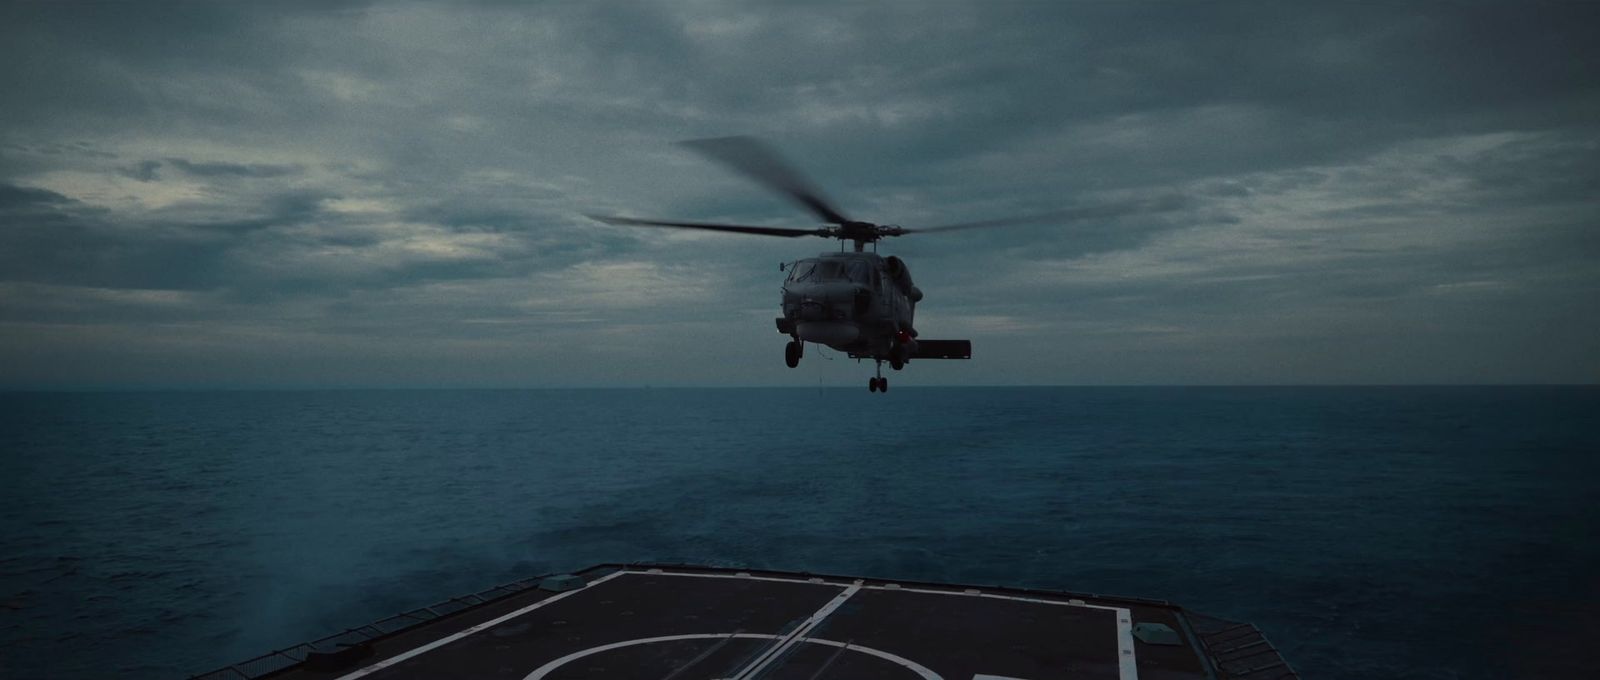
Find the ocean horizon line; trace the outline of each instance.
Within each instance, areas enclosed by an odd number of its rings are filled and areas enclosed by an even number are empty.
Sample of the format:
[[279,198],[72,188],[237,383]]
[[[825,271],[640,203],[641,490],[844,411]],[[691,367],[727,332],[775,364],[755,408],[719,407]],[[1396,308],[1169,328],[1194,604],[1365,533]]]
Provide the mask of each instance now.
[[[856,385],[560,385],[536,386],[200,386],[0,387],[0,395],[39,394],[143,393],[366,392],[517,392],[550,391],[753,390],[827,390],[860,391]],[[896,385],[895,390],[952,389],[1397,389],[1510,388],[1600,388],[1600,383],[1530,383],[1192,383],[1148,384],[1137,383],[975,384]]]

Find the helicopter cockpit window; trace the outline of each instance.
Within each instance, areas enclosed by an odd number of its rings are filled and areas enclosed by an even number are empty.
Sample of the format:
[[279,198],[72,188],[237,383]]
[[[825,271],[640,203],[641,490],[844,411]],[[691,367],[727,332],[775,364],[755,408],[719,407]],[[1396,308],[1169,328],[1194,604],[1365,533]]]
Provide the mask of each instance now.
[[837,280],[843,277],[844,273],[842,269],[841,263],[823,260],[821,261],[802,261],[795,266],[791,281],[796,282],[819,282]]
[[802,260],[795,263],[790,272],[789,281],[794,282],[800,282],[809,280],[813,276],[816,263],[814,260]]
[[866,262],[856,260],[849,263],[847,270],[849,280],[855,283],[863,285],[870,285],[870,269]]

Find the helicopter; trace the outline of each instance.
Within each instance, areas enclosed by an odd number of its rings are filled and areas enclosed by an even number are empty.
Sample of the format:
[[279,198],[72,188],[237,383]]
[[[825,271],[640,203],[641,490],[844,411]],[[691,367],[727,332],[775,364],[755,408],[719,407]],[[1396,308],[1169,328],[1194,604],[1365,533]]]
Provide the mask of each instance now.
[[[791,337],[785,348],[785,363],[791,368],[798,367],[807,342],[828,346],[856,360],[874,360],[876,372],[867,385],[870,392],[887,392],[890,383],[881,373],[884,362],[897,372],[916,359],[971,359],[971,340],[923,340],[914,322],[916,305],[924,299],[904,260],[892,255],[884,257],[876,253],[878,240],[916,233],[932,233],[1041,221],[1055,217],[1057,213],[962,223],[916,229],[849,219],[812,183],[773,149],[752,137],[738,136],[684,141],[678,144],[723,164],[801,205],[828,225],[814,228],[790,228],[691,221],[660,220],[589,214],[590,219],[613,225],[692,229],[789,238],[811,236],[839,239],[841,250],[778,265],[788,275],[782,288],[781,315],[775,319],[778,333]],[[844,250],[845,242],[853,243],[853,250]]]

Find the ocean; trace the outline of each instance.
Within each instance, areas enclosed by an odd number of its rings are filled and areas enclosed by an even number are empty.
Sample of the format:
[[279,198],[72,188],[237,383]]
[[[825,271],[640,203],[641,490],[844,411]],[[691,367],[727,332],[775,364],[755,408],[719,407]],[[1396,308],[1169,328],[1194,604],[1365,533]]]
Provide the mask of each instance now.
[[1600,677],[1592,650],[1600,606],[1600,389],[1583,387],[1072,388],[896,388],[885,396],[852,389],[760,389],[267,391],[0,394],[0,678],[179,678],[504,581],[603,562],[662,561],[1039,587],[1167,599],[1202,613],[1257,623],[1305,678],[1469,678]]

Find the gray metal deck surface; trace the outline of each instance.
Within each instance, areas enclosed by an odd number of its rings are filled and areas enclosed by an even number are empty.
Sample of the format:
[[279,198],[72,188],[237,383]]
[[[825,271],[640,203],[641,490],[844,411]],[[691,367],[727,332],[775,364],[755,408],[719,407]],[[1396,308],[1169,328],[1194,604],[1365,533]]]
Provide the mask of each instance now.
[[[1121,680],[1296,677],[1267,643],[1258,669],[1236,676],[1214,664],[1203,635],[1193,632],[1181,608],[1162,602],[998,588],[903,583],[844,577],[686,567],[611,565],[581,572],[583,586],[562,593],[530,588],[342,648],[322,647],[333,654],[257,676],[236,665],[203,677],[338,678],[342,680],[455,677],[526,679],[647,678],[670,680],[810,680],[856,678],[920,680],[1039,680],[1058,678]],[[1134,623],[1160,623],[1178,632],[1175,645],[1146,644],[1132,634]]]

